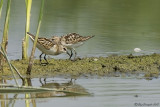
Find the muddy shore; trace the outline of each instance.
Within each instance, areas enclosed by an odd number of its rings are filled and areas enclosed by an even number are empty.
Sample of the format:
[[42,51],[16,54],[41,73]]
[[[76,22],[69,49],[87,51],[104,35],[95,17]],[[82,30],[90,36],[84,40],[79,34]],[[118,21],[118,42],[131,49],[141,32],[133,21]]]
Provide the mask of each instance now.
[[[62,76],[80,77],[81,76],[85,77],[94,76],[98,76],[102,77],[107,76],[112,76],[117,77],[124,74],[125,75],[138,75],[142,74],[143,76],[147,78],[154,77],[158,77],[160,73],[160,54],[153,54],[151,55],[136,56],[130,55],[115,56],[103,57],[95,57],[78,59],[75,61],[71,61],[67,59],[49,59],[49,64],[45,66],[40,65],[40,63],[38,59],[35,60],[34,63],[31,74],[31,77],[41,77]],[[15,60],[10,62],[14,65],[16,65],[15,66],[23,76],[26,76],[26,72],[28,64],[28,61],[24,60]],[[4,71],[3,75],[1,70],[0,72],[0,75],[2,75],[6,76],[11,75],[7,64],[6,63],[4,67]]]

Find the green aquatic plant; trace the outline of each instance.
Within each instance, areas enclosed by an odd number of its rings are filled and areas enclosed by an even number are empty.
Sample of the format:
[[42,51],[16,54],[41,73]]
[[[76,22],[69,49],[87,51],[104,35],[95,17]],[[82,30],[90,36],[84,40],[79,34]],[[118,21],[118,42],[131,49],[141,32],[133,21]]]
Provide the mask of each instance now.
[[30,22],[31,10],[32,0],[25,0],[26,6],[26,20],[25,33],[25,37],[22,42],[22,59],[28,59],[28,51],[29,41],[29,37],[27,36],[27,32],[29,32],[30,26]]
[[27,74],[29,74],[30,75],[32,67],[32,66],[34,59],[34,55],[36,47],[36,45],[39,33],[42,19],[43,15],[44,1],[44,0],[41,1],[41,6],[40,10],[38,23],[36,35],[35,39],[32,50],[31,55],[29,59],[29,64],[27,70]]
[[7,5],[7,9],[6,14],[4,27],[3,34],[2,43],[2,47],[6,50],[8,42],[8,34],[9,26],[10,12],[10,8],[11,0],[8,0]]
[[3,0],[1,0],[0,3],[0,17],[1,19],[1,15],[3,4]]
[[[10,10],[11,0],[8,0],[7,3],[7,8],[6,12],[5,21],[3,33],[3,36],[1,46],[5,51],[7,53],[8,38],[8,36],[9,24],[10,14]],[[0,68],[3,72],[3,64],[5,60],[4,59],[3,55],[0,53]],[[2,4],[0,4],[1,6],[2,9]],[[0,2],[3,3],[3,1]]]

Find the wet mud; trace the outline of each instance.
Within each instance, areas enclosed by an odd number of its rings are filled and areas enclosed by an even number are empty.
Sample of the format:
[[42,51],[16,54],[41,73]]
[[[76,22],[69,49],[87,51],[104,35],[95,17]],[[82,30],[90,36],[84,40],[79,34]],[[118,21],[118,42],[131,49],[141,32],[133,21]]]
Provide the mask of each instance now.
[[[72,77],[74,78],[81,77],[100,76],[100,77],[111,76],[117,77],[125,75],[138,75],[142,74],[144,77],[148,78],[153,77],[157,78],[159,76],[160,72],[160,54],[153,54],[151,55],[144,55],[140,56],[126,55],[118,56],[100,57],[80,58],[76,59],[78,60],[73,61],[66,59],[49,59],[49,64],[47,65],[40,65],[40,63],[38,59],[35,60],[32,68],[31,77],[41,77],[60,76]],[[26,60],[14,60],[10,62],[19,70],[19,72],[24,76],[26,76],[27,67],[28,65],[28,61]],[[4,72],[0,71],[0,75],[6,76],[11,75],[11,73],[7,64],[5,64],[4,68]]]

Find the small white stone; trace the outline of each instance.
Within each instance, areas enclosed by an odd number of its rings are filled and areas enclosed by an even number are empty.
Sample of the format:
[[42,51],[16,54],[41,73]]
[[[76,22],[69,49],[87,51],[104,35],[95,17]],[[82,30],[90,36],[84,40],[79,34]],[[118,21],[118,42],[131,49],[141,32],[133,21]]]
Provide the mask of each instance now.
[[142,50],[139,48],[135,48],[134,51],[136,52],[140,52]]
[[98,61],[97,57],[96,59],[95,57],[94,61]]

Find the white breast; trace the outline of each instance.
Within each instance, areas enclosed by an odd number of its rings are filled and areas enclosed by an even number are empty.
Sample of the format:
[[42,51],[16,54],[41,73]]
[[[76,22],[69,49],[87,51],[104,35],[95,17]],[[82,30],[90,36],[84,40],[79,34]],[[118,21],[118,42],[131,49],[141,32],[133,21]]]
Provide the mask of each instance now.
[[45,48],[38,43],[37,44],[37,48],[45,54],[48,55],[57,55],[57,49],[54,47],[53,47],[50,49],[49,50]]

